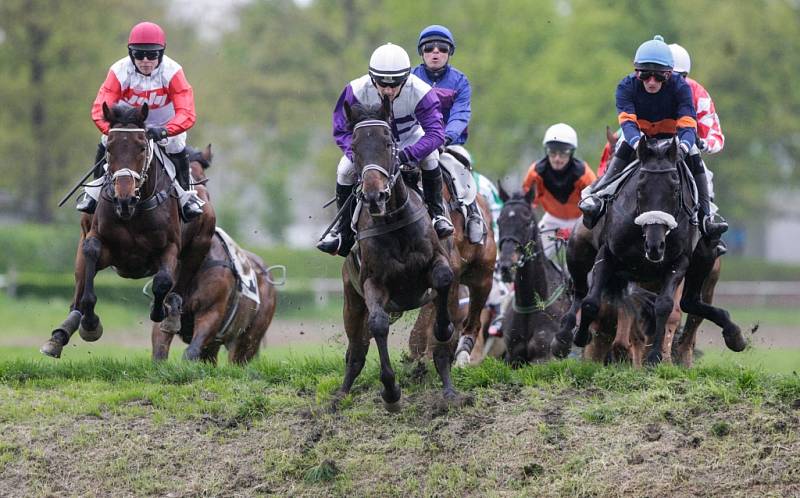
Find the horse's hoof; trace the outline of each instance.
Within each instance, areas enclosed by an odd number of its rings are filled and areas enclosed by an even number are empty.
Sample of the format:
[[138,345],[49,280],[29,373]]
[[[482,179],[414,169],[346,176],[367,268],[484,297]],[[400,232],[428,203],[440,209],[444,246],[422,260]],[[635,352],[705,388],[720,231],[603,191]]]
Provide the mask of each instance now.
[[747,346],[747,341],[744,337],[739,327],[735,325],[724,328],[722,333],[727,347],[731,350],[737,352],[743,351]]
[[645,360],[645,364],[649,366],[653,366],[658,364],[662,361],[662,357],[660,352],[656,352],[654,351],[647,355],[646,359]]
[[463,368],[469,365],[470,361],[470,354],[466,351],[460,351],[456,356],[455,362],[454,366],[458,368]]
[[391,405],[395,405],[399,404],[401,396],[401,389],[396,384],[389,392],[385,388],[381,390],[381,396],[387,409],[387,410],[391,411],[388,406]]
[[588,330],[582,331],[579,330],[575,336],[574,340],[574,344],[579,347],[583,348],[591,342],[591,335]]
[[98,340],[102,336],[103,332],[103,328],[102,324],[98,321],[97,327],[93,330],[85,330],[82,323],[78,330],[80,336],[84,341],[89,342],[93,342]]
[[391,403],[384,401],[383,405],[385,409],[390,413],[396,413],[400,412],[402,408],[401,403],[399,400]]
[[174,314],[170,314],[161,322],[159,327],[161,331],[166,333],[173,334],[180,332],[181,328],[181,324],[180,315]]
[[557,358],[562,359],[567,357],[571,350],[571,346],[568,342],[564,342],[557,336],[552,339],[551,344],[551,351],[553,355]]
[[55,358],[60,358],[61,353],[63,349],[63,345],[59,342],[51,338],[40,348],[40,352],[48,356]]

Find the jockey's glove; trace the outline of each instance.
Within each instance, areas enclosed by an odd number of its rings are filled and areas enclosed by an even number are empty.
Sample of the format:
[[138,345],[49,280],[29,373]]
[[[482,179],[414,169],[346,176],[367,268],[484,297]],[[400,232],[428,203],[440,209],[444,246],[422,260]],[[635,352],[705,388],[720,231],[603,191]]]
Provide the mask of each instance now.
[[453,140],[451,137],[447,136],[444,141],[444,147],[445,147],[449,146],[452,142]]
[[408,164],[409,162],[409,158],[405,150],[401,150],[398,154],[398,160],[400,164]]
[[166,139],[168,135],[166,128],[157,126],[151,126],[147,128],[146,133],[147,137],[151,139],[156,141],[160,141]]

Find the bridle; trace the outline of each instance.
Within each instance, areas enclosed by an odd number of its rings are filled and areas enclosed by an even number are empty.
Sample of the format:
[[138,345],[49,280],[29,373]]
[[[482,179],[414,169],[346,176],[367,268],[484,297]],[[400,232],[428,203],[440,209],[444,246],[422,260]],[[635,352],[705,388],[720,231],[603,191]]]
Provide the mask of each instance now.
[[[516,246],[516,250],[520,252],[521,256],[513,267],[518,269],[523,267],[530,261],[536,258],[539,254],[539,248],[535,236],[526,241],[522,241],[516,234],[505,234],[498,240],[498,250],[502,251],[502,247],[505,242],[513,242]],[[531,215],[531,220],[524,228],[524,233],[529,234],[533,233],[536,223],[536,218]],[[504,205],[504,209],[507,206],[517,204],[529,207],[528,202],[520,199],[508,200]]]
[[[134,197],[137,201],[140,197],[140,191],[142,187],[146,182],[154,152],[154,145],[152,140],[147,140],[146,151],[145,158],[141,170],[141,174],[129,168],[123,168],[113,173],[110,177],[111,183],[114,184],[118,178],[125,177],[130,177],[134,179],[135,186]],[[142,128],[113,128],[108,131],[109,137],[112,132],[139,132],[144,133],[147,131]],[[109,157],[110,153],[106,149],[106,163],[110,165]]]
[[[637,193],[636,208],[636,216],[634,220],[634,224],[644,227],[648,225],[655,224],[665,225],[667,228],[665,236],[673,229],[677,227],[678,224],[674,214],[668,213],[664,211],[657,210],[653,210],[642,213],[639,203],[639,197]],[[674,173],[678,174],[678,168],[674,167],[663,169],[652,169],[641,167],[638,172],[651,174]],[[677,204],[679,210],[681,203],[679,198]]]
[[[379,164],[371,163],[364,166],[361,170],[362,183],[364,173],[368,171],[376,171],[385,176],[388,180],[386,188],[382,190],[387,199],[391,196],[391,192],[401,172],[398,163],[398,146],[392,135],[392,170],[391,172]],[[391,127],[387,122],[376,119],[370,119],[359,122],[355,125],[353,129],[354,134],[357,129],[371,127],[383,127],[389,130],[391,135]],[[359,194],[359,199],[364,200],[363,188]]]

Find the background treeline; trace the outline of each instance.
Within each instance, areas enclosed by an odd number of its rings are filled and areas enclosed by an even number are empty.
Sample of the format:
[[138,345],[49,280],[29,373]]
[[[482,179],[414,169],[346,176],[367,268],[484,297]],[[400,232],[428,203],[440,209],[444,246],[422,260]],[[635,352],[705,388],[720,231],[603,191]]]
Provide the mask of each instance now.
[[386,40],[405,46],[416,63],[415,42],[419,30],[429,23],[444,23],[454,31],[458,47],[452,62],[470,77],[473,87],[473,113],[469,146],[479,170],[493,178],[518,179],[522,169],[541,155],[541,136],[548,125],[562,120],[573,125],[580,135],[579,155],[596,167],[606,125],[616,126],[613,94],[617,81],[628,72],[636,46],[656,33],[685,46],[693,56],[692,76],[702,82],[714,97],[727,139],[725,151],[707,161],[714,171],[718,202],[734,224],[756,223],[764,217],[768,202],[800,179],[795,159],[800,148],[800,90],[795,74],[800,64],[800,3],[790,0],[759,0],[721,3],[709,0],[650,1],[542,0],[442,0],[435,2],[363,0],[321,0],[297,3],[290,0],[239,1],[221,18],[208,2],[116,2],[108,0],[2,0],[0,10],[0,214],[44,222],[77,220],[72,209],[55,210],[58,199],[90,165],[98,135],[87,113],[110,64],[124,55],[128,29],[144,18],[162,23],[168,34],[167,53],[181,63],[195,89],[199,119],[189,138],[194,145],[212,142],[217,153],[211,187],[221,224],[234,233],[256,225],[278,242],[286,237],[288,225],[315,215],[325,219],[317,200],[331,193],[338,152],[330,138],[330,111],[344,84],[365,72],[369,53]]

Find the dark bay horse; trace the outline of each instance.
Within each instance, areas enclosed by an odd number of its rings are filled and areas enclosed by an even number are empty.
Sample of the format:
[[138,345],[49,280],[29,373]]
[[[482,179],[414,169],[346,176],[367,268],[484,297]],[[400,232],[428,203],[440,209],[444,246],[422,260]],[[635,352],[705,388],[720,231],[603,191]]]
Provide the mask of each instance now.
[[[216,364],[220,346],[224,344],[228,352],[228,362],[239,364],[247,363],[258,353],[261,342],[272,320],[276,307],[276,292],[270,272],[260,257],[242,249],[218,228],[206,257],[190,286],[183,307],[180,328],[177,333],[189,346],[184,353],[184,359],[206,361]],[[174,332],[162,330],[161,324],[153,323],[152,331],[153,360],[167,359]],[[238,269],[236,264],[237,259],[241,262]]]
[[458,304],[457,289],[450,263],[458,255],[447,238],[440,244],[421,196],[401,180],[395,143],[389,123],[391,116],[391,102],[385,97],[380,107],[345,106],[346,115],[353,128],[352,147],[355,167],[360,179],[360,194],[361,206],[356,223],[358,247],[346,257],[342,272],[344,289],[344,324],[348,339],[345,376],[334,403],[348,393],[364,365],[371,337],[375,339],[380,356],[382,389],[381,396],[388,411],[398,410],[401,393],[392,368],[387,344],[390,322],[388,312],[410,310],[420,307],[435,292],[437,315],[434,333],[436,340],[433,355],[435,365],[443,384],[445,401],[450,404],[463,403],[467,399],[456,392],[450,377],[450,367],[453,355],[450,343],[454,330],[450,316],[456,315]]
[[[568,245],[567,262],[575,287],[575,294],[571,308],[562,322],[562,329],[553,341],[553,350],[559,356],[565,356],[572,342],[577,310],[580,305],[581,321],[574,339],[576,345],[585,346],[591,338],[588,328],[598,315],[603,291],[620,292],[631,282],[650,285],[658,290],[654,305],[654,324],[650,334],[653,338],[653,346],[646,358],[648,363],[658,363],[662,358],[667,320],[674,307],[674,293],[685,275],[686,280],[681,300],[681,309],[712,321],[722,328],[727,347],[735,351],[743,350],[746,343],[739,327],[731,321],[727,311],[703,303],[700,294],[703,283],[713,268],[714,258],[695,250],[700,236],[697,227],[691,223],[692,186],[678,159],[678,149],[676,140],[656,140],[643,138],[637,147],[638,165],[622,184],[600,223],[591,231],[575,231]],[[594,274],[591,286],[586,282],[590,270]]]
[[506,361],[514,365],[549,360],[552,356],[550,349],[551,342],[558,330],[560,319],[569,307],[566,278],[544,254],[536,215],[532,206],[533,188],[527,196],[519,192],[509,196],[500,185],[500,195],[504,203],[498,221],[500,254],[497,266],[504,282],[514,282],[515,293],[511,307],[506,311],[503,335],[506,345]]
[[[75,272],[76,284],[70,314],[52,334],[40,351],[57,358],[77,328],[83,340],[92,341],[99,339],[103,331],[100,319],[95,313],[97,298],[94,291],[94,279],[97,272],[111,265],[122,278],[139,278],[154,276],[153,291],[154,296],[150,316],[156,323],[164,320],[168,313],[179,316],[183,293],[208,252],[215,225],[215,216],[211,203],[205,203],[203,216],[185,225],[180,221],[178,204],[172,193],[172,182],[158,156],[154,143],[147,139],[144,126],[149,109],[147,105],[132,107],[120,102],[111,109],[104,105],[103,113],[110,126],[107,145],[108,167],[95,214],[81,217],[82,233],[76,258]],[[202,197],[206,194],[201,186],[197,193]]]

